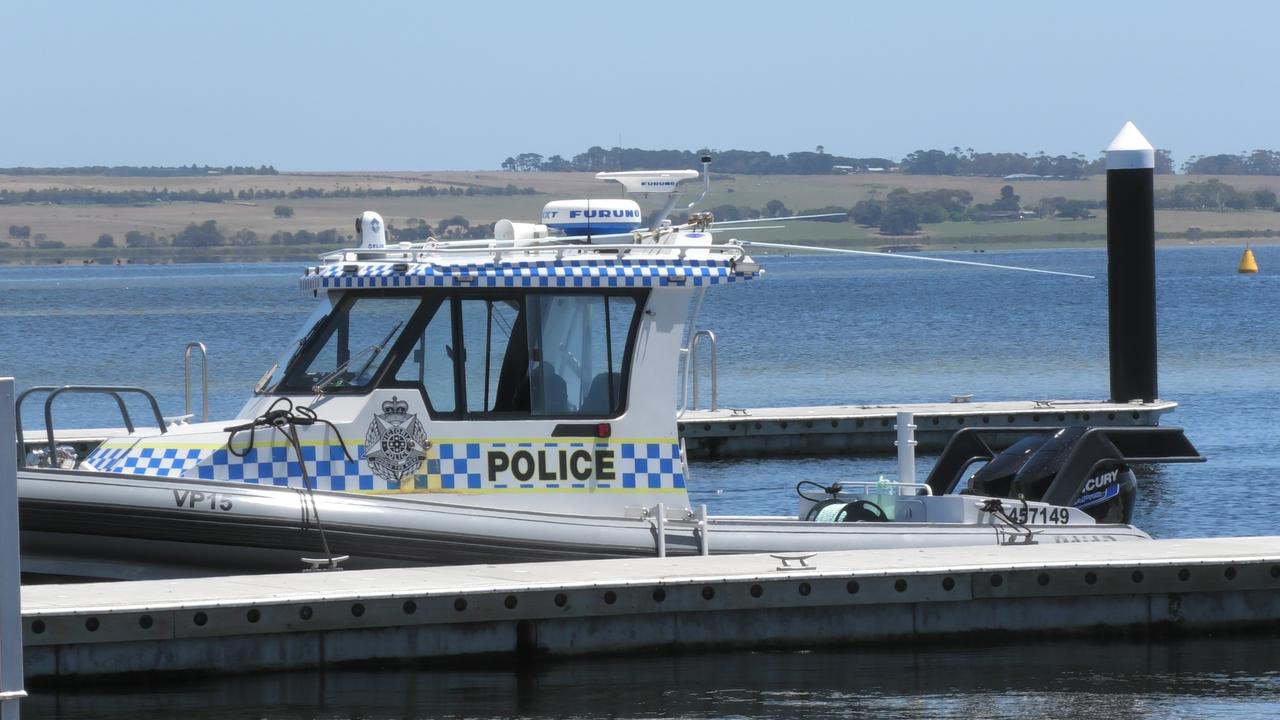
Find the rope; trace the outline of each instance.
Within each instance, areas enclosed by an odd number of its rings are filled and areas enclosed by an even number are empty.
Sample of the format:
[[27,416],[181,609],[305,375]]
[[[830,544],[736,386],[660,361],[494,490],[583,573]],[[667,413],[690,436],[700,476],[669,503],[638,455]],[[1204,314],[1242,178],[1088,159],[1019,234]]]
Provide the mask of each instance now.
[[[986,512],[1005,523],[1009,526],[1024,533],[1028,539],[1033,537],[1043,531],[1034,530],[1007,514],[1003,507],[1001,500],[997,498],[993,498],[984,502],[980,509],[981,512]],[[1026,500],[1020,497],[1019,499],[1022,503],[1024,508],[1028,507]]]
[[[336,567],[334,556],[327,541],[327,536],[319,514],[311,479],[298,436],[297,427],[322,424],[333,430],[347,460],[352,463],[356,462],[347,449],[339,429],[331,422],[321,418],[310,408],[303,406],[295,407],[289,398],[280,398],[271,404],[266,412],[245,424],[223,428],[229,435],[227,445],[228,452],[239,458],[244,458],[255,446],[257,429],[270,427],[284,435],[291,445],[298,460],[304,486],[321,540],[322,549],[329,567]],[[246,429],[250,432],[249,442],[240,452],[233,445],[236,435]]]

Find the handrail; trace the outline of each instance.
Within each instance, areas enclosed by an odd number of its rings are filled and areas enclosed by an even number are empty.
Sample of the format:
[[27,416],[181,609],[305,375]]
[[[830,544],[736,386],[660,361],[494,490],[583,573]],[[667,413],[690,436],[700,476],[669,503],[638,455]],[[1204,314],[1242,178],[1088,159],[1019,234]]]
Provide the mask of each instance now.
[[710,544],[711,524],[706,505],[701,503],[696,509],[685,510],[682,517],[667,517],[665,505],[659,502],[655,507],[644,509],[643,520],[651,525],[654,533],[656,556],[666,558],[667,554],[666,532],[670,526],[687,527],[696,541],[699,555],[706,556],[710,554]]
[[202,412],[201,419],[207,422],[209,418],[208,383],[208,360],[207,349],[204,343],[196,341],[187,343],[184,355],[184,414],[189,415],[194,415],[192,409],[192,399],[190,375],[190,363],[193,350],[199,350],[201,360],[202,404]]
[[108,395],[114,399],[120,412],[127,431],[132,434],[135,430],[129,410],[121,397],[121,393],[133,393],[142,395],[148,401],[153,412],[160,432],[165,433],[167,429],[158,404],[153,394],[143,388],[130,386],[87,386],[66,385],[62,386],[32,386],[19,395],[15,404],[15,423],[18,445],[18,455],[17,462],[20,468],[25,461],[26,453],[25,436],[22,427],[22,404],[29,395],[38,392],[47,392],[48,396],[44,403],[44,416],[50,457],[56,457],[56,445],[52,412],[52,404],[54,399],[63,393]]
[[922,494],[928,496],[933,496],[932,488],[927,483],[919,482],[908,482],[881,480],[870,481],[852,480],[840,480],[841,492],[854,488],[859,489],[861,495],[870,495],[871,491],[883,488],[892,488],[896,494],[902,495],[902,490],[910,490],[912,495]]
[[687,362],[692,382],[692,404],[690,409],[697,410],[699,402],[699,380],[697,352],[701,339],[706,337],[710,342],[710,367],[711,397],[710,410],[714,411],[718,409],[718,374],[717,339],[713,330],[703,329],[695,332],[690,342],[688,358]]

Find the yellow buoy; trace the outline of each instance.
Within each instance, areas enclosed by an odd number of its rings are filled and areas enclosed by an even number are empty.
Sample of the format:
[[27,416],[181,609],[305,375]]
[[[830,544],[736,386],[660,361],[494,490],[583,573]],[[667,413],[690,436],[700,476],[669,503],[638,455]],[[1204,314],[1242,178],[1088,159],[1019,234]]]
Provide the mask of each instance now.
[[1258,267],[1253,252],[1247,244],[1238,267],[1238,273],[1247,274],[1258,273]]

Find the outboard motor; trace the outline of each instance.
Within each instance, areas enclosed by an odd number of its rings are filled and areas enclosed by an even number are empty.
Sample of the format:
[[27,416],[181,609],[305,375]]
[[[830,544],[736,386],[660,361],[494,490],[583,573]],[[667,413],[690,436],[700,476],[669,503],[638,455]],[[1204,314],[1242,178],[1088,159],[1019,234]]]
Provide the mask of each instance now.
[[[1163,426],[1137,426],[1133,427],[1001,428],[966,428],[954,433],[928,475],[927,483],[934,495],[956,493],[1046,502],[1052,505],[1076,507],[1101,523],[1131,523],[1136,495],[1136,479],[1130,467],[1139,464],[1204,462],[1204,458],[1186,438],[1182,428]],[[1026,435],[1003,452],[996,453],[988,439],[1019,432]],[[971,474],[967,468],[984,461],[986,466]]]
[[970,478],[968,491],[965,493],[1000,498],[1011,497],[1011,489],[1014,478],[1032,456],[1043,446],[1050,436],[1043,434],[1026,436],[993,458]]
[[[996,456],[985,466],[973,475],[970,481],[970,493],[987,496],[1041,501],[1058,476],[1073,449],[1088,429],[1084,427],[1068,427],[1050,435],[1035,435],[1024,438]],[[1102,523],[1130,523],[1132,518],[1137,484],[1132,470],[1123,461],[1108,458],[1100,461],[1082,485],[1080,494],[1070,503]]]
[[[1114,523],[1129,523],[1132,519],[1136,489],[1136,478],[1128,465],[1120,461],[1108,459],[1097,464],[1082,487],[1080,495],[1072,501],[1073,506],[1084,511],[1099,522]],[[1029,457],[1012,482],[1010,497],[1022,496],[1029,500],[1041,500],[1057,477],[1074,446],[1086,432],[1085,427],[1072,427],[1061,430],[1046,440],[1039,450]]]

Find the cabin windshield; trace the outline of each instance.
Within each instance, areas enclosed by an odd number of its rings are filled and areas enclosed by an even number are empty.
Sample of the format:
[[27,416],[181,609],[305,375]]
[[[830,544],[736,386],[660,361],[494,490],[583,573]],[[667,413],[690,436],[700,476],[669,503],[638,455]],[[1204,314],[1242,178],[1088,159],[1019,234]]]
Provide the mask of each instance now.
[[413,318],[421,303],[421,297],[402,296],[348,296],[302,340],[303,346],[288,369],[280,390],[326,391],[362,389],[369,387],[405,328]]
[[526,331],[528,339],[530,406],[532,414],[568,414],[601,415],[615,414],[621,410],[621,392],[620,381],[628,331],[636,311],[634,298],[585,295],[530,295],[526,302]]
[[269,393],[280,387],[282,380],[296,357],[300,355],[308,345],[313,335],[317,333],[323,325],[333,307],[328,296],[318,303],[289,344],[271,367],[261,378],[255,387],[255,394]]
[[461,418],[539,416],[613,417],[624,411],[629,351],[635,335],[643,296],[630,291],[592,292],[550,292],[497,290],[458,292],[442,302],[410,332],[414,337],[385,387],[415,387],[424,395],[433,416]]
[[398,292],[346,295],[331,307],[318,308],[280,380],[267,386],[276,392],[359,393],[375,387],[417,389],[433,417],[616,417],[625,410],[630,360],[647,291],[614,288],[606,291],[493,289],[434,292],[427,295]]

